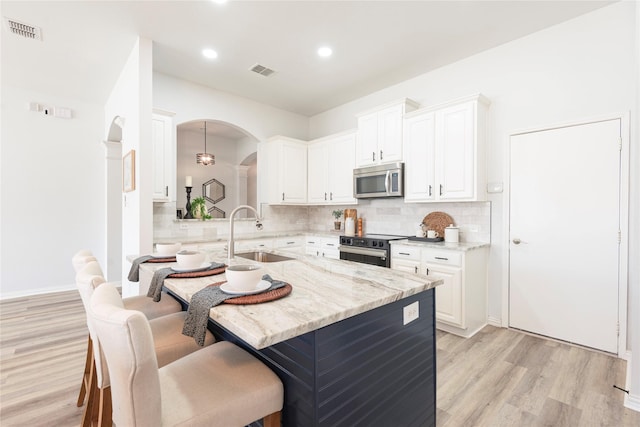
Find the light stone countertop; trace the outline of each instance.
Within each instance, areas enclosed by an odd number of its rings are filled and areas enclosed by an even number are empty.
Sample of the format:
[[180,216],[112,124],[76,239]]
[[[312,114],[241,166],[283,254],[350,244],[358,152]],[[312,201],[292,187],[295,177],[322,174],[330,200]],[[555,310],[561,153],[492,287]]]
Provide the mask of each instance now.
[[[426,277],[359,263],[290,253],[283,251],[265,251],[296,258],[288,261],[269,263],[260,263],[237,257],[230,264],[262,264],[265,274],[269,274],[273,279],[287,281],[293,288],[292,293],[281,299],[265,303],[249,305],[222,304],[210,309],[210,318],[255,348],[260,349],[312,331],[353,316],[435,287],[442,284],[442,280],[432,280]],[[212,283],[224,281],[226,277],[222,274],[203,278],[183,279],[166,279],[164,286],[187,301],[199,290]],[[169,264],[143,263],[140,269],[151,274],[157,269],[169,266]],[[211,261],[224,262],[226,257],[222,251],[208,253]]]
[[390,242],[391,245],[395,245],[400,244],[404,245],[421,247],[438,249],[442,249],[462,251],[467,251],[471,250],[490,246],[490,243],[475,242],[459,243],[433,242],[422,242],[422,241],[403,239],[405,240],[395,240]]

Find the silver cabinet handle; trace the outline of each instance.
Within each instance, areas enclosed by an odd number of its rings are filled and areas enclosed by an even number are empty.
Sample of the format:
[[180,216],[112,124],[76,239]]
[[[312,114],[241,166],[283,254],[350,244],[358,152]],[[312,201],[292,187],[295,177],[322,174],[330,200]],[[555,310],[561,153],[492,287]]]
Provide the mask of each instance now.
[[375,161],[375,152],[376,151],[372,152],[372,161],[376,162]]
[[418,267],[416,266],[414,266],[414,273],[417,274],[418,272]]
[[328,193],[330,194],[330,199],[332,202],[332,192]]
[[511,241],[516,245],[520,245],[518,244],[522,243],[521,239],[517,238],[515,238]]
[[442,260],[444,260],[448,261],[448,258],[442,257],[437,257],[436,255],[435,259]]
[[409,256],[410,254],[409,253],[399,252],[399,255],[404,255]]
[[285,199],[285,194],[283,191],[282,196],[282,201],[286,200]]
[[383,158],[383,152],[384,151],[380,150],[380,159],[382,162]]
[[327,198],[327,194],[325,191],[324,195],[324,199],[326,202]]
[[428,188],[428,195],[431,196],[432,196],[432,185],[429,185]]
[[440,184],[439,189],[440,189],[439,194],[441,197],[443,193],[443,186],[444,185]]

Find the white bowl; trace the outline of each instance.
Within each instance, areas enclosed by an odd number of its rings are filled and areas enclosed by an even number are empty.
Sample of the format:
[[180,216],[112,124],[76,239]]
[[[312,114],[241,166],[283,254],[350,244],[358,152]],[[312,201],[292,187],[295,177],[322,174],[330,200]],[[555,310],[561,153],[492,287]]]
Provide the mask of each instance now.
[[225,275],[229,286],[235,290],[242,291],[248,291],[255,290],[263,275],[263,270],[261,265],[255,265],[241,264],[239,265],[232,265],[226,268]]
[[181,247],[181,243],[156,243],[156,253],[160,255],[173,256],[179,251]]
[[188,269],[191,268],[197,268],[201,266],[205,261],[206,257],[204,253],[196,251],[183,250],[176,253],[176,259],[179,267]]

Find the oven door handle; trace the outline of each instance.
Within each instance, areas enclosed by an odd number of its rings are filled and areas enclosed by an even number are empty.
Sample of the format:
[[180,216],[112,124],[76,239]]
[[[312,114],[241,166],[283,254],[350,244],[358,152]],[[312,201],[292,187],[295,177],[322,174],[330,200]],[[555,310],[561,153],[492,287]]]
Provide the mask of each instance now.
[[349,246],[343,246],[342,244],[339,248],[340,252],[350,253],[355,254],[361,255],[372,256],[377,257],[382,259],[386,259],[387,255],[387,251],[383,250],[364,248]]

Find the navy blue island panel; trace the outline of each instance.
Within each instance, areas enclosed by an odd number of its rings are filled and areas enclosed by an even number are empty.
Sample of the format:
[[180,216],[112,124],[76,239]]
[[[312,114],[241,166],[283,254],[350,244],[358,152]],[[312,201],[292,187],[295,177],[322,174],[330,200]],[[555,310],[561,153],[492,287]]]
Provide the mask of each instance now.
[[[281,420],[285,427],[340,426],[365,426],[390,427],[435,426],[436,398],[436,369],[434,288],[260,350],[255,349],[211,320],[209,326],[218,339],[232,341],[252,353],[273,369],[283,382],[286,396]],[[419,318],[403,326],[403,307],[419,301]],[[260,420],[252,425],[260,426]]]

